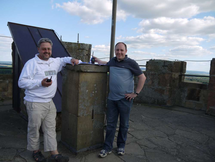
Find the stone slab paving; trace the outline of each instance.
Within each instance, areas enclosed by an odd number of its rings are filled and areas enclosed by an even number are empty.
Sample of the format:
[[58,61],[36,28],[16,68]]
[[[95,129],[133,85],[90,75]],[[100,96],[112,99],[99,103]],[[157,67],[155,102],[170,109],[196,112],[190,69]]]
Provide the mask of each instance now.
[[[114,141],[114,148],[111,154],[104,158],[99,158],[98,155],[100,148],[80,153],[76,155],[66,148],[60,141],[60,131],[57,135],[59,152],[69,157],[71,162],[151,162],[215,162],[215,117],[213,116],[206,115],[204,111],[198,110],[187,109],[179,107],[163,107],[154,105],[134,104],[131,111],[128,136],[127,142],[125,150],[126,154],[123,156],[118,156],[116,152],[116,138]],[[7,102],[4,104],[0,103],[0,161],[7,162],[11,161],[14,162],[33,162],[32,153],[26,150],[27,122],[16,112],[12,108],[11,102]],[[41,149],[43,152],[43,140],[41,135]],[[44,153],[45,157],[50,157],[49,153]]]

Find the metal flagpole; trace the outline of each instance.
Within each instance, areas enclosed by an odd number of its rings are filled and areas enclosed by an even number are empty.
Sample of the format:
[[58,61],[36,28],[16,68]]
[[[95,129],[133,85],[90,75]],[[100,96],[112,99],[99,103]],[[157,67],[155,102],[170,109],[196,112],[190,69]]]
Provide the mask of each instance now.
[[114,51],[115,39],[115,35],[116,21],[116,16],[117,4],[117,0],[113,0],[112,15],[112,19],[111,34],[111,39],[110,54],[110,60],[113,56],[114,58]]

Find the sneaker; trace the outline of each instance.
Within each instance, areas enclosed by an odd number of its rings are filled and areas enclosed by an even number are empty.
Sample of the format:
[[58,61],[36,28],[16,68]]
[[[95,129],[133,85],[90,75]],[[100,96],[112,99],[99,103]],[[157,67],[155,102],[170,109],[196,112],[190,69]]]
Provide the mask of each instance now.
[[109,154],[113,152],[111,151],[109,151],[109,152],[103,149],[103,150],[100,151],[99,156],[103,158],[107,156]]
[[65,156],[60,155],[62,154],[57,154],[55,155],[51,155],[51,156],[48,160],[48,162],[68,162],[69,161],[69,157]]
[[121,156],[125,154],[124,148],[118,148],[117,152],[119,156],[120,154]]

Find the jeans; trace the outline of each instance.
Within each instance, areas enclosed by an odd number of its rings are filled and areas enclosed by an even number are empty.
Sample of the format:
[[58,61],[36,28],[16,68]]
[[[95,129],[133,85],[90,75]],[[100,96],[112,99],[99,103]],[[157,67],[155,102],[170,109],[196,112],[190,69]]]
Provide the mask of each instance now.
[[130,110],[133,103],[133,100],[129,101],[124,98],[123,99],[115,101],[111,100],[108,99],[107,104],[107,119],[106,136],[103,148],[104,149],[108,151],[111,151],[113,147],[113,143],[117,125],[118,117],[119,115],[120,117],[120,123],[119,130],[117,138],[117,147],[119,148],[123,148],[125,147],[125,143],[127,138],[127,134],[129,126],[129,120]]

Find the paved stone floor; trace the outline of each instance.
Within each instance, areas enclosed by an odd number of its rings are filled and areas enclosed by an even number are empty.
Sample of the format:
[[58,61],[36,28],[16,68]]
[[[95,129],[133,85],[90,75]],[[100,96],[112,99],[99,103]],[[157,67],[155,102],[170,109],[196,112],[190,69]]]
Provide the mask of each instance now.
[[[99,149],[84,152],[76,155],[69,151],[60,141],[60,132],[58,132],[58,150],[64,155],[69,156],[71,162],[95,162],[99,161],[106,162],[215,162],[215,116],[206,115],[204,111],[187,109],[180,107],[161,107],[154,105],[148,105],[134,104],[132,108],[130,119],[130,125],[126,147],[125,149],[126,153],[123,157],[116,154],[116,142],[114,145],[113,153],[104,158],[99,158],[98,155]],[[11,102],[0,103],[0,161],[9,162],[7,161],[18,162],[32,162],[34,161],[31,156],[31,152],[27,151],[26,148],[27,122],[16,112],[12,108]],[[41,139],[41,145],[43,144],[42,137]],[[48,157],[48,153],[43,154]]]

